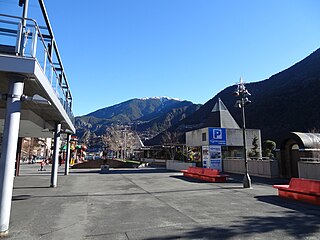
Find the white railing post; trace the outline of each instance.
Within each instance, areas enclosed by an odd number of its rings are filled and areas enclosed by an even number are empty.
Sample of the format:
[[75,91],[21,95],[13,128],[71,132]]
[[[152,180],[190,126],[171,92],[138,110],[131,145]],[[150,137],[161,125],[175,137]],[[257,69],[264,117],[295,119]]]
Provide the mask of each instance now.
[[34,30],[32,35],[32,39],[31,52],[32,57],[36,58],[34,57],[36,57],[37,45],[38,31],[36,26],[35,25]]
[[45,48],[44,51],[44,61],[43,68],[45,74],[46,72],[46,66],[47,56],[47,52]]
[[55,80],[55,91],[57,96],[59,96],[57,85],[58,81],[56,77]]
[[48,78],[49,76],[49,81],[50,81],[52,88],[53,86],[53,65],[52,67],[51,63],[49,59],[50,69],[49,75]]
[[22,30],[22,25],[21,20],[18,25],[17,34],[16,42],[15,51],[19,56],[21,48]]

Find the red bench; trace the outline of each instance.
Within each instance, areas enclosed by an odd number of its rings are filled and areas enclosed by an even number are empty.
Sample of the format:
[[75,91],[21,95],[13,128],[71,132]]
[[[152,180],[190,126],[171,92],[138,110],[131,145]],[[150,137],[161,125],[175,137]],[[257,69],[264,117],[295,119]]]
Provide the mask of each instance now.
[[181,170],[182,173],[183,171],[183,176],[188,177],[194,178],[210,182],[226,182],[226,178],[230,175],[223,175],[219,173],[219,170],[215,169],[206,168],[194,167],[188,167],[188,170]]
[[290,181],[289,185],[274,185],[273,187],[277,189],[278,189],[278,195],[281,197],[289,198],[291,199],[298,200],[314,204],[320,205],[320,181],[318,180],[314,180],[299,178],[292,178]]

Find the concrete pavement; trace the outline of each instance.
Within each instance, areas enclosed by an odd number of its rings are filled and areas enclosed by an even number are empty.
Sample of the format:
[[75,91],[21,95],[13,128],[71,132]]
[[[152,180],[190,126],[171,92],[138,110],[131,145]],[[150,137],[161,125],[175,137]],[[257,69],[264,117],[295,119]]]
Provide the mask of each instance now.
[[276,189],[272,189],[272,184],[280,181],[253,178],[253,189],[242,189],[241,176],[235,175],[226,183],[208,183],[184,178],[180,172],[170,172],[163,169],[142,168],[138,169],[112,169],[109,174],[99,174],[97,170],[72,170],[69,176],[63,176],[64,166],[60,167],[57,188],[50,188],[50,171],[38,172],[39,165],[21,165],[21,176],[15,178],[10,228],[8,239],[131,239],[144,239],[148,240],[161,239],[299,239],[320,239],[320,207],[299,202],[278,198]]

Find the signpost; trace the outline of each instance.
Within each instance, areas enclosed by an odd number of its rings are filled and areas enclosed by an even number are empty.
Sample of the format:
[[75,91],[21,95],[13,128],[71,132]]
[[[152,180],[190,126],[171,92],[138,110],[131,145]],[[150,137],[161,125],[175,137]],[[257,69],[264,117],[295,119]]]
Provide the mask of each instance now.
[[209,134],[209,149],[206,147],[204,148],[209,150],[208,156],[203,154],[203,165],[203,166],[207,168],[218,169],[216,170],[222,171],[222,153],[221,146],[227,145],[226,144],[226,129],[224,128],[208,128]]

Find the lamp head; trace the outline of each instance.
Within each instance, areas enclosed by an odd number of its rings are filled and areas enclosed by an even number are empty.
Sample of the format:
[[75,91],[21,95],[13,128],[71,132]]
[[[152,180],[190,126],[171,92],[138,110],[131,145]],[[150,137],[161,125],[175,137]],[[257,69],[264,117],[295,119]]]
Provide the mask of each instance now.
[[241,108],[242,108],[242,101],[241,100],[237,100],[234,106],[234,107]]
[[51,105],[51,102],[45,98],[37,94],[36,94],[31,97],[23,94],[20,99],[22,100],[20,101],[31,101],[38,104]]
[[32,101],[39,104],[51,105],[51,102],[45,98],[37,94],[36,94],[32,96],[31,101]]
[[251,103],[251,99],[250,101],[246,96],[244,99],[244,104],[248,104]]
[[251,92],[250,94],[246,88],[243,93],[245,97],[246,96],[251,96]]

